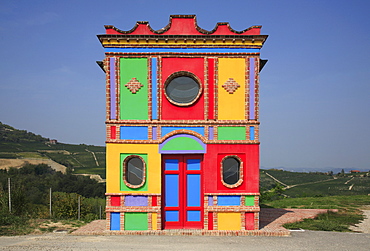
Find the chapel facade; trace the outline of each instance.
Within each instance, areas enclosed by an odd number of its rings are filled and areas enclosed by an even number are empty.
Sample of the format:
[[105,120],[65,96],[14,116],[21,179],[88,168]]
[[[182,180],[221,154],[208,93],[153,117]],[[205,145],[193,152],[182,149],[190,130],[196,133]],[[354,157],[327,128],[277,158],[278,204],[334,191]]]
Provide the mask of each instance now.
[[118,231],[160,231],[168,229],[189,229],[238,231],[259,229],[259,73],[267,60],[260,60],[260,51],[268,35],[260,35],[261,26],[253,26],[242,31],[234,31],[228,23],[218,23],[213,30],[208,31],[198,27],[195,15],[172,15],[167,26],[159,30],[153,30],[147,22],[138,22],[130,31],[123,31],[111,25],[105,25],[106,34],[97,35],[106,53],[101,66],[106,73],[106,136],[107,184],[106,199],[107,230]]

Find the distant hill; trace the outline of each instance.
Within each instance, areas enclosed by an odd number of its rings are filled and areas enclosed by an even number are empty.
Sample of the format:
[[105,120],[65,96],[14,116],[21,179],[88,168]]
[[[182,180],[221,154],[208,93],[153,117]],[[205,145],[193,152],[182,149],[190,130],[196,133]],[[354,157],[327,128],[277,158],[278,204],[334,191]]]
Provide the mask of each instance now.
[[370,194],[370,172],[348,173],[342,173],[335,174],[332,172],[322,173],[324,172],[314,172],[310,173],[304,172],[294,172],[272,169],[267,170],[261,169],[260,176],[260,188],[261,192],[271,189],[278,184],[283,187],[284,191],[283,192],[284,196],[291,197],[315,197],[339,195],[366,195]]
[[7,125],[0,122],[0,141],[7,142],[42,142],[49,141],[49,139],[47,138],[42,137],[41,135],[37,135],[31,132],[27,132],[26,130],[19,130]]
[[370,166],[366,168],[352,167],[345,167],[341,168],[335,167],[323,167],[319,168],[301,167],[297,167],[289,168],[282,166],[270,168],[269,166],[269,168],[261,166],[261,169],[271,169],[288,171],[293,172],[300,172],[304,173],[315,172],[323,172],[323,173],[332,171],[332,172],[336,174],[341,172],[342,170],[342,168],[345,172],[349,172],[352,170],[359,170],[362,172],[366,172],[370,170]]
[[[0,168],[7,168],[12,159],[16,160],[14,166],[16,168],[21,159],[25,162],[34,163],[36,164],[45,162],[49,165],[50,160],[51,160],[66,167],[66,169],[74,174],[98,174],[105,180],[105,147],[81,144],[77,145],[60,143],[55,140],[51,140],[27,131],[25,130],[19,130],[0,122]],[[6,162],[6,167],[4,166]]]

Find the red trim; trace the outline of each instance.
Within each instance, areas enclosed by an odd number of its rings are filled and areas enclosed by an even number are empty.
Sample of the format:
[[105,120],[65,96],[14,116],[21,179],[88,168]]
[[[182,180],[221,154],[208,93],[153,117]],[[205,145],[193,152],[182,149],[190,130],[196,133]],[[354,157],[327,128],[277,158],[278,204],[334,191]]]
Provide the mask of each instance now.
[[245,213],[245,229],[248,230],[255,230],[254,227],[255,229],[254,222],[254,212],[247,212],[249,213]]
[[214,226],[213,225],[213,214],[214,213],[210,212],[208,214],[208,230],[213,230]]
[[111,126],[110,129],[110,139],[116,139],[116,126]]
[[120,200],[121,196],[111,196],[111,206],[121,206],[121,204]]
[[157,197],[158,196],[152,196],[152,206],[158,206]]
[[214,114],[214,91],[214,74],[215,66],[214,68],[215,59],[213,58],[209,58],[208,61],[208,118],[211,119],[215,119]]

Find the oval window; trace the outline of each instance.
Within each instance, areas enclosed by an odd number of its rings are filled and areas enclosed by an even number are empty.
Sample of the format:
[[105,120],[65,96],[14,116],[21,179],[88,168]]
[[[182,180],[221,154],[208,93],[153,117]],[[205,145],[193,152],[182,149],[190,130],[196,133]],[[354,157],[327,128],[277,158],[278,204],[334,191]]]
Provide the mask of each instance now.
[[234,187],[238,186],[242,183],[241,174],[241,161],[235,156],[228,156],[222,160],[222,181],[225,186],[233,188]]
[[131,188],[136,188],[140,187],[144,184],[145,180],[145,163],[143,159],[139,156],[133,155],[128,157],[127,157],[124,162],[124,180],[126,185]]
[[194,103],[200,95],[201,87],[199,83],[195,77],[191,73],[185,72],[179,72],[172,75],[167,81],[165,88],[165,93],[170,102],[181,106],[190,105]]

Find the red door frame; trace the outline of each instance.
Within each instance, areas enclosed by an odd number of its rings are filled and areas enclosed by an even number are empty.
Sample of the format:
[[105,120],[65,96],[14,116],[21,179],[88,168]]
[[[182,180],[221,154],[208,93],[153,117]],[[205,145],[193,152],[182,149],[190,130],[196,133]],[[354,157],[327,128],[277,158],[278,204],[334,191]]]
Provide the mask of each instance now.
[[[162,173],[163,171],[162,180],[162,229],[203,229],[204,219],[204,196],[202,168],[203,162],[203,155],[199,154],[185,154],[181,155],[173,154],[169,154],[165,155],[162,155]],[[179,201],[179,206],[175,207],[166,207],[165,188],[166,184],[165,179],[165,174],[175,174],[179,175],[179,186],[178,184],[179,191],[178,195]],[[187,206],[187,174],[200,174],[200,188],[199,186],[200,194],[200,207],[193,207]],[[179,222],[166,222],[166,210],[174,210],[179,211]],[[179,166],[178,170],[165,170],[165,159],[179,159]],[[200,170],[187,170],[187,166],[186,161],[189,159],[200,159]],[[200,221],[187,221],[187,211],[196,211],[200,210]]]

